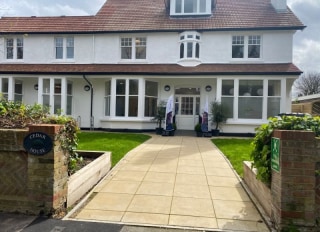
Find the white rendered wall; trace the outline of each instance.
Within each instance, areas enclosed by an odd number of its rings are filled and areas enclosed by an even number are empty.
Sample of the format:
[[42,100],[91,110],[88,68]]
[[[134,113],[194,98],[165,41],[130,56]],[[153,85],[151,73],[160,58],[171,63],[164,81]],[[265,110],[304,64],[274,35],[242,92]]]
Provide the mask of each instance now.
[[[84,35],[74,35],[74,42],[75,46],[74,51],[75,58],[71,60],[55,60],[55,54],[54,39],[55,35],[24,35],[24,60],[5,60],[5,54],[4,37],[0,37],[0,44],[4,44],[0,48],[0,62],[51,63],[76,63],[80,64],[103,63],[109,64],[126,63],[158,63],[162,64],[169,63],[177,63],[179,60],[179,33],[175,32],[167,32],[169,33],[127,34],[110,34]],[[272,31],[267,31],[235,32],[205,32],[201,33],[200,50],[200,63],[257,63],[287,63],[292,62],[292,45],[293,31],[287,31],[282,32]],[[231,56],[232,52],[232,35],[261,35],[262,41],[262,45],[261,58],[253,60],[243,59],[234,60]],[[147,36],[147,60],[121,60],[120,53],[120,37],[133,37],[136,36]],[[67,35],[58,35],[65,37]]]

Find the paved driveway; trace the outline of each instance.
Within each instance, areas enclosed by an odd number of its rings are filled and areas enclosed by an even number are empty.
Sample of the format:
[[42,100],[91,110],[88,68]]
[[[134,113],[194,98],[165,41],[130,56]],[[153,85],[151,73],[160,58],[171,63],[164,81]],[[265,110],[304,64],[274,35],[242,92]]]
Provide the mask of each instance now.
[[202,138],[187,136],[164,137],[155,135],[149,140],[128,153],[100,184],[96,186],[88,200],[76,216],[72,216],[74,220],[100,221],[114,223],[165,227],[196,228],[204,230],[269,231],[256,208],[241,185],[237,176],[223,155],[208,138]]

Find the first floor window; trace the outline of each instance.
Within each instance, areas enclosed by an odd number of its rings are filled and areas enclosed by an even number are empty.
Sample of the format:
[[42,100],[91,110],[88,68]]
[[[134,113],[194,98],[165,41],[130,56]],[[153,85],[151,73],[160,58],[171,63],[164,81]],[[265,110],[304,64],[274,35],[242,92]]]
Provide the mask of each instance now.
[[74,57],[74,38],[72,37],[56,37],[55,40],[55,59],[73,59]]
[[7,38],[6,41],[6,59],[23,59],[23,38],[21,37],[17,37],[19,38]]
[[232,36],[232,58],[243,58],[250,59],[254,58],[256,59],[261,58],[261,36],[259,35],[252,35],[246,36],[240,35],[242,36]]
[[180,36],[180,59],[199,59],[200,55],[200,35],[196,32],[188,32],[181,35]]
[[146,81],[145,86],[145,111],[144,116],[147,117],[152,117],[156,116],[157,112],[158,91],[158,82]]
[[126,38],[121,38],[121,59],[128,60],[142,60],[146,59],[147,45],[147,41],[146,37],[128,37]]

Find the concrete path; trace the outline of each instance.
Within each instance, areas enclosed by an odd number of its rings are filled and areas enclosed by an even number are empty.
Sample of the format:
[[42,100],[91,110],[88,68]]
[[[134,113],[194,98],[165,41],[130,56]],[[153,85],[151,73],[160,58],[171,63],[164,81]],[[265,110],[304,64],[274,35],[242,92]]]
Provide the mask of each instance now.
[[73,220],[98,221],[102,222],[162,227],[186,228],[206,230],[239,231],[269,231],[256,208],[241,185],[237,176],[223,155],[212,143],[209,138],[202,138],[187,136],[164,137],[155,135],[149,140],[128,153],[108,175],[94,189],[85,204],[72,216]]

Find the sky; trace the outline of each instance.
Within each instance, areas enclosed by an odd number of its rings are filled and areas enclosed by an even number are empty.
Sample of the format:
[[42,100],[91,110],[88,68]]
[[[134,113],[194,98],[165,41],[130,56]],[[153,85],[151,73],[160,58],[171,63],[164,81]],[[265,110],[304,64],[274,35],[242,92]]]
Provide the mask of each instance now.
[[[297,31],[294,36],[293,55],[293,61],[303,72],[320,72],[320,0],[287,0],[288,5],[307,28],[302,31]],[[98,11],[106,0],[0,0],[0,16],[59,16],[64,15],[68,16],[93,15]]]

